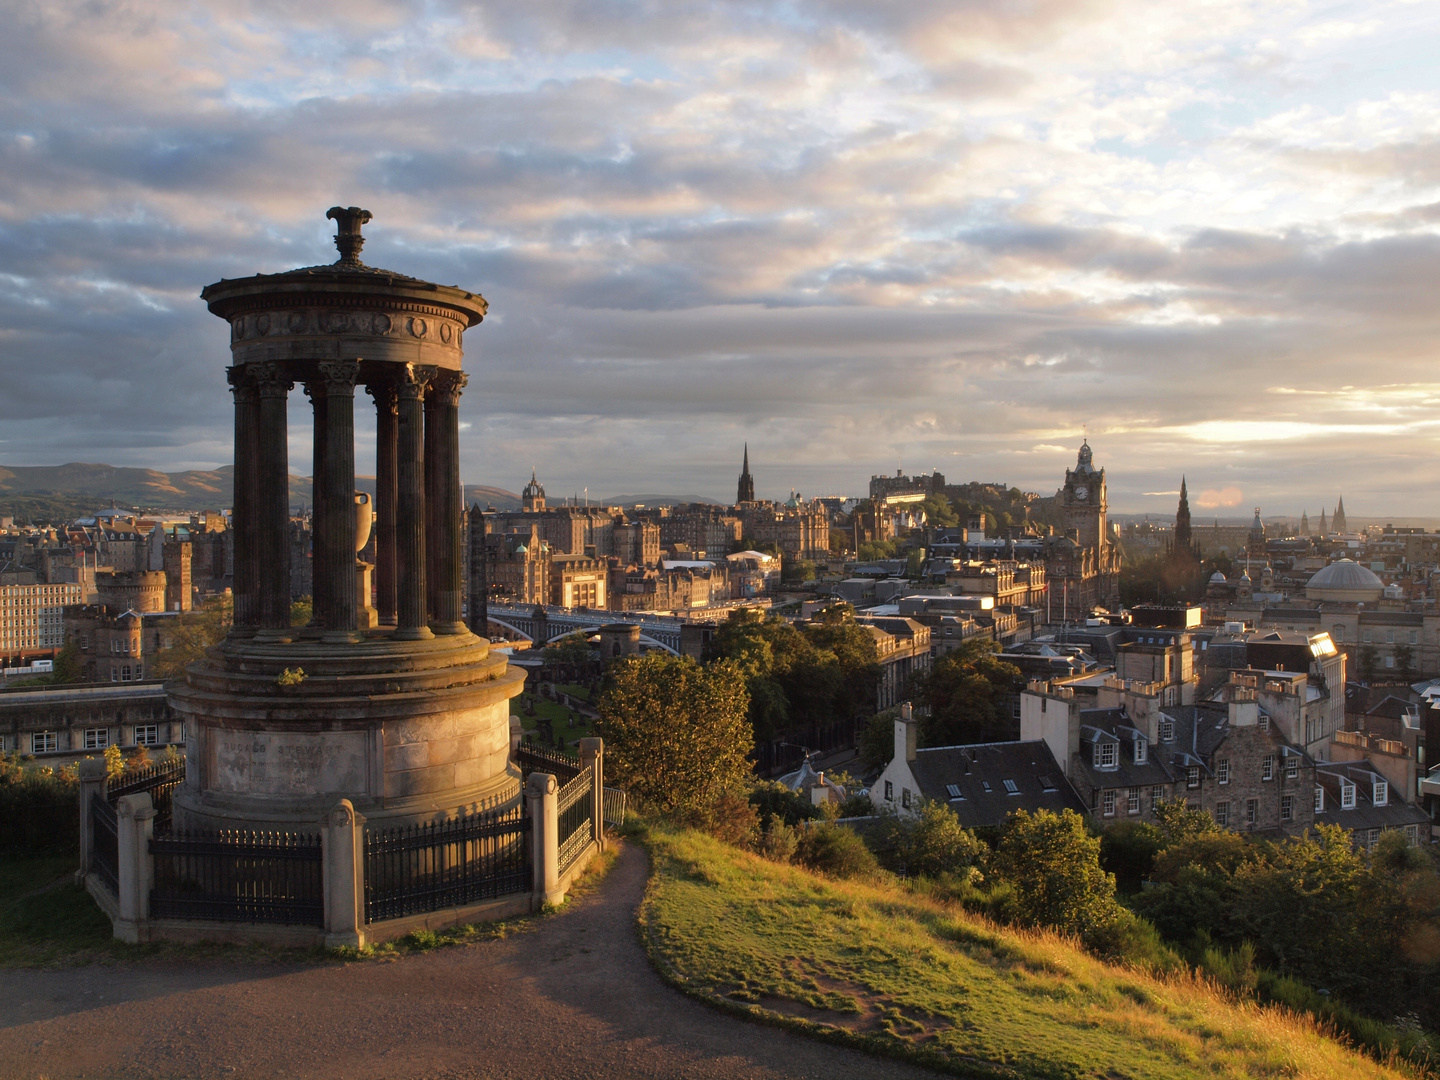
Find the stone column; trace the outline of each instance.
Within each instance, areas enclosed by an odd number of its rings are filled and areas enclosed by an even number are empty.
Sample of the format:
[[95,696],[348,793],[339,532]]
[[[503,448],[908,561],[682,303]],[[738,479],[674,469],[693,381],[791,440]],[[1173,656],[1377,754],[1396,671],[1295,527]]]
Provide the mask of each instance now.
[[257,480],[259,408],[258,390],[251,371],[243,366],[233,366],[226,371],[235,400],[232,515],[233,575],[233,619],[230,633],[232,637],[252,637],[259,623],[258,596],[258,525],[256,499]]
[[93,799],[105,799],[108,776],[106,763],[103,758],[86,758],[78,762],[80,831],[80,866],[78,878],[83,884],[84,875],[89,872],[93,842],[93,828],[90,807]]
[[257,540],[259,615],[260,636],[272,640],[285,638],[289,623],[290,595],[290,558],[287,417],[287,399],[294,382],[278,362],[258,364],[259,412],[257,466]]
[[558,856],[558,783],[552,774],[532,772],[527,779],[525,794],[527,810],[532,822],[532,846],[533,890],[532,909],[538,909],[544,905],[556,905],[563,901],[564,896],[559,887]]
[[357,360],[321,362],[318,366],[325,381],[325,454],[321,496],[316,503],[324,506],[323,563],[323,590],[317,581],[316,596],[325,596],[325,642],[346,643],[360,640],[356,627],[356,532],[353,398],[360,367]]
[[582,765],[592,768],[592,838],[601,852],[605,849],[604,810],[603,740],[597,737],[581,738],[579,745],[579,754]]
[[322,478],[325,474],[325,449],[327,444],[325,380],[321,378],[304,382],[304,392],[312,403],[313,415],[312,447],[311,544],[311,589],[312,611],[310,623],[312,627],[324,628],[327,624],[325,606],[328,598],[323,596],[321,583],[324,579],[324,553],[322,539],[324,532],[324,503],[321,497]]
[[118,918],[113,921],[113,937],[133,944],[145,940],[149,911],[149,900],[154,878],[153,859],[149,847],[156,812],[149,791],[121,797],[117,802],[118,880]]
[[424,473],[425,461],[423,400],[426,386],[433,374],[433,369],[406,364],[397,384],[398,411],[397,466],[397,626],[395,637],[401,640],[424,640],[433,636],[428,626],[426,602],[426,507]]
[[462,618],[463,584],[462,520],[463,498],[460,485],[458,431],[458,401],[469,377],[461,371],[441,371],[431,383],[425,404],[426,489],[428,541],[427,580],[429,587],[430,627],[436,634],[459,634],[467,631]]
[[362,947],[365,942],[363,817],[356,812],[349,799],[339,799],[322,821],[322,875],[324,895],[325,943],[328,947]]
[[381,625],[395,625],[397,620],[397,577],[396,532],[398,418],[398,399],[394,384],[368,385],[367,390],[375,401],[377,413],[376,506],[376,605]]

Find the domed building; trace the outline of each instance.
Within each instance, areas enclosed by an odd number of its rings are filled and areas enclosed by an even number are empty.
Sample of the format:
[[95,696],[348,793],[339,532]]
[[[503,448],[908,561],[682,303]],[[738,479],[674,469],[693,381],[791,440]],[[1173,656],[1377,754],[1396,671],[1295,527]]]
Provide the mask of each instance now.
[[1349,559],[1345,558],[1326,566],[1310,578],[1306,587],[1306,595],[1309,600],[1349,603],[1378,603],[1384,591],[1384,585],[1380,578],[1367,568]]

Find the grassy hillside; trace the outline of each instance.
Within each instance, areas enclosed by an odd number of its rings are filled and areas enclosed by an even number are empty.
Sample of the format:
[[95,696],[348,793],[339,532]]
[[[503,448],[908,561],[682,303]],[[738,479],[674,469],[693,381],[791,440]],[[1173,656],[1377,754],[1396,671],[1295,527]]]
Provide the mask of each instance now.
[[1378,1065],[1318,1033],[1313,1023],[1284,1012],[1234,1003],[1205,984],[1184,980],[1169,982],[1101,963],[1060,937],[1005,929],[890,886],[833,881],[729,847],[703,834],[657,828],[648,835],[655,870],[640,914],[645,945],[661,975],[686,992],[729,1010],[968,1076],[1020,1078],[1099,1078],[1398,1077],[1409,1073]]

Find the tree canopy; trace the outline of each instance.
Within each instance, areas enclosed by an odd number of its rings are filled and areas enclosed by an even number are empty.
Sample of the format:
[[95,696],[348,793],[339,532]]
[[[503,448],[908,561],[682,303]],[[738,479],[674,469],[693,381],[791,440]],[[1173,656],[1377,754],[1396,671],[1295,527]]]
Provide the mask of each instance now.
[[734,790],[750,776],[749,754],[754,747],[747,712],[749,702],[743,674],[737,665],[726,659],[702,666],[690,659],[656,652],[617,660],[608,668],[598,706],[597,732],[606,742],[606,770],[616,783],[660,812],[682,819],[703,817],[725,792]]
[[757,741],[779,737],[785,733],[834,720],[863,718],[873,713],[880,668],[873,636],[854,621],[852,609],[844,603],[827,609],[808,624],[792,624],[780,618],[767,618],[752,609],[737,610],[718,628],[706,651],[707,661],[730,661],[742,675],[749,695],[749,716]]
[[998,645],[990,639],[976,637],[968,640],[936,661],[919,685],[917,699],[929,709],[921,721],[920,737],[924,746],[942,746],[1018,738],[1017,724],[1010,715],[1009,701],[1021,678],[1020,669],[997,658]]

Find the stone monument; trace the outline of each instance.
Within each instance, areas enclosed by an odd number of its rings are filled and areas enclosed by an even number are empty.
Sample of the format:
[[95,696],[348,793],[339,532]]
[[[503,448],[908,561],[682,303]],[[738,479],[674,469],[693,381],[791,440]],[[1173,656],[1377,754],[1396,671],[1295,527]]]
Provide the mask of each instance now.
[[[359,259],[368,210],[333,207],[340,259],[334,264],[218,282],[202,290],[202,299],[230,328],[234,406],[234,625],[229,635],[170,688],[170,704],[186,723],[187,778],[174,799],[175,825],[182,830],[229,828],[314,830],[326,810],[344,797],[372,823],[403,824],[519,802],[519,774],[510,764],[509,700],[519,694],[525,676],[465,627],[462,609],[462,498],[458,454],[458,404],[468,378],[462,370],[462,335],[482,321],[488,306],[478,294],[366,266]],[[306,626],[291,626],[287,421],[288,393],[298,383],[310,399],[314,420],[313,618]],[[355,489],[354,407],[357,387],[363,387],[377,407],[377,492],[374,508]],[[371,607],[371,565],[356,561],[373,523],[376,543]]]

